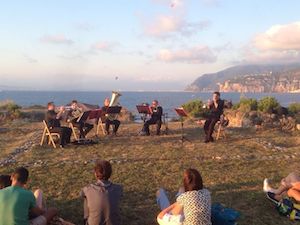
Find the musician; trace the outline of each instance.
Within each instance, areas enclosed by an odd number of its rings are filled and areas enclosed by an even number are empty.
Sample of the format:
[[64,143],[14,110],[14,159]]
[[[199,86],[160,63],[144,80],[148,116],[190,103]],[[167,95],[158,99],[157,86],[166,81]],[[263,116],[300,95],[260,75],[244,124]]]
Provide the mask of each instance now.
[[106,115],[107,110],[109,107],[110,103],[110,99],[108,98],[107,97],[104,101],[104,106],[102,108],[103,114],[105,114],[105,117],[103,122],[105,122],[105,126],[106,134],[109,135],[110,133],[110,125],[114,126],[113,127],[113,134],[116,135],[117,135],[117,132],[119,127],[121,123],[119,120],[115,119],[111,119],[107,113]]
[[78,105],[78,104],[77,100],[73,100],[71,103],[71,110],[69,111],[69,115],[68,122],[71,122],[73,125],[74,126],[78,128],[80,132],[80,138],[85,138],[89,131],[93,129],[93,125],[85,122],[83,121],[78,122],[78,120],[81,116],[83,113],[82,107],[81,109]]
[[159,104],[157,100],[153,100],[151,108],[152,114],[151,113],[151,118],[145,122],[142,130],[144,135],[145,135],[149,136],[150,134],[149,126],[155,124],[156,124],[156,135],[160,135],[160,131],[162,123],[162,119],[163,109]]
[[70,139],[72,130],[70,128],[61,126],[60,121],[65,110],[65,108],[61,106],[58,113],[55,112],[55,105],[53,102],[49,102],[47,105],[47,110],[45,118],[45,120],[48,126],[51,133],[59,133],[60,137],[60,147],[63,148],[66,144],[70,143]]
[[224,100],[221,100],[220,97],[220,93],[218,92],[214,92],[213,95],[213,100],[211,101],[209,101],[208,106],[210,112],[209,115],[208,119],[206,120],[204,125],[205,137],[205,143],[212,142],[214,141],[212,135],[214,131],[214,127],[216,123],[220,120],[221,115],[223,114],[224,104]]

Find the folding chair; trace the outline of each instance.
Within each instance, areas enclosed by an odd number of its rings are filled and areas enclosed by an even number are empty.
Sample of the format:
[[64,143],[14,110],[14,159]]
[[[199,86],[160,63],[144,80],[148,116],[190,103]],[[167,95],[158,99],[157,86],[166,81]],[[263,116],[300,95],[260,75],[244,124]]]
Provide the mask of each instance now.
[[58,133],[51,133],[45,120],[43,120],[44,129],[43,132],[42,138],[40,144],[40,146],[42,146],[44,142],[46,136],[47,138],[48,136],[48,145],[50,145],[50,142],[55,149],[56,147],[56,145],[54,141],[53,136],[56,136],[59,140],[60,138],[60,134]]
[[79,140],[77,135],[76,132],[75,128],[76,130],[76,128],[70,121],[69,126],[71,128],[72,132],[73,135],[75,140],[78,141]]
[[220,138],[222,135],[225,139],[226,137],[226,128],[229,122],[229,119],[226,125],[225,126],[224,121],[226,117],[224,115],[222,119],[217,122],[215,132],[216,130],[216,140],[220,139]]
[[103,125],[103,119],[102,121],[101,117],[99,117],[96,131],[96,134],[99,135],[100,126],[103,134],[104,135],[106,135],[106,132]]

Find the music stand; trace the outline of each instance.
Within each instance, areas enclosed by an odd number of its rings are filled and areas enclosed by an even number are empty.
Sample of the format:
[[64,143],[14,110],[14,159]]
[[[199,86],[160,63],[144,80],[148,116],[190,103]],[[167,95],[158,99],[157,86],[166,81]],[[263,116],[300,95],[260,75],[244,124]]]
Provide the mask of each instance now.
[[106,113],[107,114],[119,114],[121,111],[122,107],[120,106],[111,106],[107,108]]
[[188,117],[188,115],[183,108],[175,108],[175,110],[177,114],[180,118],[181,126],[181,142],[183,143],[185,141],[189,141],[184,135],[184,118],[187,117]]
[[88,118],[91,111],[86,111],[84,112],[83,112],[79,118],[78,118],[76,122],[78,123],[85,122]]
[[152,114],[152,110],[150,106],[148,105],[136,105],[137,110],[139,114],[142,114],[141,120],[142,119],[144,124],[145,124],[147,117],[147,115],[151,115]]
[[102,109],[94,109],[96,110],[91,110],[88,118],[90,119],[94,119],[98,120],[102,115]]

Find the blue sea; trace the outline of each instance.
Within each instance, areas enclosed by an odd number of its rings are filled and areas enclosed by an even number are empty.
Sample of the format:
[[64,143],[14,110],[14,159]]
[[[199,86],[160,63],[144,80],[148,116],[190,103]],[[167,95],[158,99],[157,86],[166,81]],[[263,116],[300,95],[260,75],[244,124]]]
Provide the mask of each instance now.
[[[80,102],[98,105],[102,105],[104,98],[111,97],[111,92],[82,92],[70,91],[66,92],[60,91],[0,91],[0,101],[5,100],[11,100],[24,107],[34,105],[46,105],[50,101],[54,101],[58,105],[64,105],[70,102],[71,100],[76,99]],[[137,114],[136,105],[142,103],[151,103],[153,99],[157,99],[163,107],[165,112],[169,113],[169,117],[175,117],[174,108],[179,107],[186,102],[193,99],[200,99],[206,102],[207,100],[211,98],[212,93],[174,92],[121,92],[122,94],[119,100],[122,106]],[[292,103],[296,102],[300,102],[300,93],[246,93],[242,96],[260,99],[265,96],[274,96],[283,106],[287,106]],[[222,93],[222,99],[233,100],[233,103],[238,102],[241,96],[241,93]]]

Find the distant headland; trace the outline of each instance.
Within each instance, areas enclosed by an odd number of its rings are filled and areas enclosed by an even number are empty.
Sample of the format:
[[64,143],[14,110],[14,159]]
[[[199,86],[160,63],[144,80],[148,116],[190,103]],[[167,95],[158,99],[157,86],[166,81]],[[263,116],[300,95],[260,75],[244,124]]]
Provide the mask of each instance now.
[[290,64],[286,65],[245,65],[235,66],[215,73],[205,74],[199,77],[191,84],[186,87],[185,91],[206,92],[218,90],[221,92],[231,92],[254,93],[267,93],[271,92],[280,93],[300,93],[300,64]]

